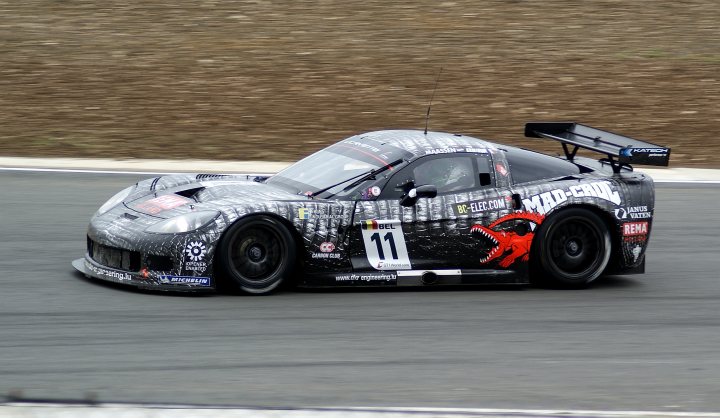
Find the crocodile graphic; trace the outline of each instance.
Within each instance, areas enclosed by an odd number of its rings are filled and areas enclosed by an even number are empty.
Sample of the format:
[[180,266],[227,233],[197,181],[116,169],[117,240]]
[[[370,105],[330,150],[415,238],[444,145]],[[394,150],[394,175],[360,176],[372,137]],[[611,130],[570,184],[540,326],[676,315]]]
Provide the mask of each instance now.
[[527,221],[533,223],[536,227],[540,225],[544,219],[544,215],[524,211],[508,214],[498,219],[486,227],[482,225],[478,224],[473,225],[470,230],[471,234],[478,235],[489,241],[493,246],[486,256],[480,258],[480,263],[484,264],[498,258],[500,267],[507,268],[519,259],[523,261],[528,261],[535,228],[530,228],[524,234],[516,230],[505,229],[495,230],[503,223],[516,220]]

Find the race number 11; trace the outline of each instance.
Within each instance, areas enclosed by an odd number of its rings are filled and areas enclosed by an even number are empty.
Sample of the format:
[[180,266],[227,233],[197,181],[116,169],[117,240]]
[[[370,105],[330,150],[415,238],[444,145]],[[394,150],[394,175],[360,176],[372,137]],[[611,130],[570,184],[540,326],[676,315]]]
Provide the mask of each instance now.
[[[380,238],[380,233],[375,233],[371,235],[371,240],[375,242],[377,246],[378,255],[380,260],[385,260],[383,245]],[[397,260],[398,256],[396,247],[392,233],[390,232],[385,234],[383,239],[389,243],[393,260]]]
[[371,220],[361,222],[362,235],[368,261],[372,267],[378,270],[394,270],[411,269],[411,265],[409,259],[400,220]]

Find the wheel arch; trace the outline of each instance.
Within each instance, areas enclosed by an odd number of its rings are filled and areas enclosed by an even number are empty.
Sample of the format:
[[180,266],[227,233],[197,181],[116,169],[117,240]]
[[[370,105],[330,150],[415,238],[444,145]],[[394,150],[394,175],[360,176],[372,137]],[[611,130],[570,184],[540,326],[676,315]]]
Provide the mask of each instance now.
[[[594,213],[596,215],[601,219],[609,231],[611,238],[613,254],[618,247],[620,243],[619,241],[620,237],[616,221],[608,211],[599,206],[586,203],[574,203],[554,209],[546,215],[546,219],[552,216],[556,216],[557,214],[569,209],[584,209]],[[533,245],[534,245],[537,237],[533,237]]]
[[603,223],[609,233],[611,246],[610,251],[610,258],[603,272],[611,271],[617,265],[619,257],[619,250],[621,247],[621,238],[619,230],[617,226],[617,222],[607,210],[600,206],[587,203],[572,203],[554,209],[546,215],[542,223],[536,231],[531,244],[530,261],[531,265],[530,274],[532,281],[533,272],[538,272],[538,265],[540,261],[532,255],[538,254],[537,247],[540,243],[540,234],[537,233],[549,218],[561,215],[565,211],[571,209],[581,209],[589,211],[598,216]]
[[[292,285],[297,281],[297,277],[303,274],[304,263],[303,262],[304,258],[301,252],[305,252],[306,248],[300,233],[293,223],[286,218],[271,212],[253,212],[238,217],[231,222],[227,224],[227,226],[220,235],[217,241],[218,249],[226,237],[232,226],[241,221],[262,216],[266,217],[278,222],[284,227],[285,227],[293,239],[296,246],[297,253],[295,259],[295,273],[292,279]],[[227,278],[223,278],[220,280],[224,280]]]
[[286,227],[296,242],[295,243],[305,249],[300,233],[293,223],[286,218],[271,212],[253,212],[241,216],[228,223],[227,226],[218,239],[218,242],[224,238],[231,226],[242,220],[260,216],[265,216],[278,221],[285,227]]

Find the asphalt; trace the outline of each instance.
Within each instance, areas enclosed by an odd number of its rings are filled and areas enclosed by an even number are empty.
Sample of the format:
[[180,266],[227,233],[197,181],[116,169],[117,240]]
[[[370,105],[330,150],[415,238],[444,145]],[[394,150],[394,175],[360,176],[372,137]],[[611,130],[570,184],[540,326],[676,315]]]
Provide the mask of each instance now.
[[658,185],[656,216],[646,275],[610,277],[585,290],[556,290],[535,288],[385,291],[295,291],[264,297],[222,295],[188,296],[139,292],[86,280],[73,272],[70,262],[84,253],[84,232],[91,214],[108,197],[140,176],[67,173],[0,172],[0,395],[10,393],[27,398],[64,399],[91,398],[104,401],[155,402],[272,406],[385,406],[694,411],[720,411],[720,281],[718,275],[718,229],[720,190],[717,186]]

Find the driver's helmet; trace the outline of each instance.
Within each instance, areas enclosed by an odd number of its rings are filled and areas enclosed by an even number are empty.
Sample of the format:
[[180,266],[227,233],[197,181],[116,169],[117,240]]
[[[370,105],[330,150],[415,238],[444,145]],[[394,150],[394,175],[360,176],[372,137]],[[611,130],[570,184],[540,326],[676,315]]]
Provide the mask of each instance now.
[[467,161],[453,158],[447,159],[443,158],[431,160],[415,169],[415,177],[416,185],[432,184],[440,188],[447,185],[455,183],[460,183],[464,177],[472,178],[472,167],[462,163]]

